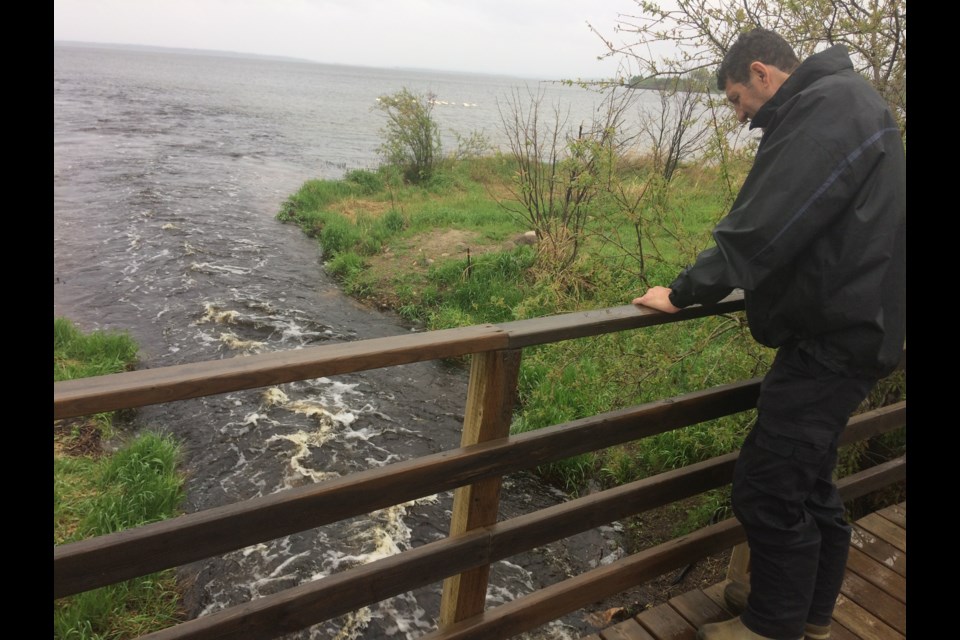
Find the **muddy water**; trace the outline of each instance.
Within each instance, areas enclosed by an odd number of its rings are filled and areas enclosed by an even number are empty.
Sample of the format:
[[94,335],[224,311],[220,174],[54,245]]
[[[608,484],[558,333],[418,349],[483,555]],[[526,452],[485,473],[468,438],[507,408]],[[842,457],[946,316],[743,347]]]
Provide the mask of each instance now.
[[[350,73],[342,68],[286,62],[171,53],[54,46],[54,315],[69,317],[82,328],[127,330],[141,344],[142,367],[154,367],[401,334],[414,330],[389,315],[370,310],[344,296],[324,272],[317,246],[297,229],[274,220],[282,200],[310,177],[339,177],[345,169],[374,165],[377,133],[367,108],[375,96],[418,82],[441,82],[451,90],[482,95],[491,88],[472,78],[390,77],[391,72]],[[459,441],[467,379],[463,369],[440,363],[423,363],[143,408],[134,427],[172,433],[183,445],[188,513],[456,447]],[[244,549],[182,568],[189,615],[204,615],[442,538],[449,527],[451,496],[445,493]],[[498,604],[619,555],[616,532],[606,529],[578,536],[564,545],[534,551],[493,566],[488,605]],[[441,587],[437,583],[290,636],[298,638],[415,638],[435,628]],[[507,478],[502,518],[555,503],[560,497],[526,474]],[[578,614],[533,632],[532,637],[560,638],[587,628]]]

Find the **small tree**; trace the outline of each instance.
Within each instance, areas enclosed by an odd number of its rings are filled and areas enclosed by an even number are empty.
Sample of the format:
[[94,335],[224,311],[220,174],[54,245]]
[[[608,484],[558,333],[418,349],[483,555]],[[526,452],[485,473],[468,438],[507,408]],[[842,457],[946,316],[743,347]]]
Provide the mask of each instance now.
[[611,177],[621,150],[619,131],[628,99],[624,96],[609,95],[606,110],[587,125],[582,124],[574,131],[568,124],[568,117],[556,105],[549,116],[543,117],[543,94],[530,94],[525,104],[517,90],[503,103],[497,103],[510,153],[518,165],[511,190],[512,200],[500,203],[531,227],[537,233],[539,261],[559,273],[575,260],[583,240],[584,230],[594,198],[610,189]]
[[643,136],[649,144],[655,171],[669,183],[682,160],[701,152],[711,132],[704,122],[709,98],[709,87],[703,80],[695,81],[689,78],[669,78],[656,89],[659,100],[658,108],[641,108],[640,125]]
[[740,33],[761,26],[776,31],[792,45],[801,59],[830,45],[843,44],[850,51],[854,66],[867,78],[887,101],[898,119],[905,138],[906,126],[906,0],[871,0],[865,3],[854,0],[679,0],[668,2],[656,0],[634,0],[637,9],[633,14],[619,14],[615,31],[622,40],[618,43],[606,37],[595,27],[590,27],[602,39],[607,51],[603,56],[620,58],[626,77],[657,78],[676,77],[701,69],[714,70]]
[[387,115],[387,125],[381,132],[384,140],[379,150],[388,165],[399,167],[407,181],[417,183],[428,180],[433,174],[442,157],[440,134],[438,127],[432,116],[432,111],[435,97],[432,93],[421,94],[413,93],[406,87],[395,94],[379,96],[377,108]]

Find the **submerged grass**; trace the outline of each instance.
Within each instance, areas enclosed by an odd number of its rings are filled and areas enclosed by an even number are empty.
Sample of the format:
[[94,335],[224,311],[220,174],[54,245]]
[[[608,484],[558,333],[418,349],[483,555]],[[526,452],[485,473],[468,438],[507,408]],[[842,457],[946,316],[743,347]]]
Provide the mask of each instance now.
[[[112,431],[112,415],[102,413],[98,421],[77,423],[72,430],[55,430],[54,479],[54,544],[62,544],[119,531],[174,516],[183,496],[182,479],[176,468],[179,452],[178,446],[170,437],[152,433],[142,434],[112,455],[100,455],[99,447],[78,456],[64,455],[56,440],[78,438],[78,431],[93,429]],[[115,639],[132,638],[169,626],[180,619],[179,594],[173,572],[167,571],[71,596],[54,602],[54,637],[65,639]],[[84,334],[63,317],[54,321],[54,379],[58,380],[120,372],[134,366],[138,347],[127,335],[96,332]]]

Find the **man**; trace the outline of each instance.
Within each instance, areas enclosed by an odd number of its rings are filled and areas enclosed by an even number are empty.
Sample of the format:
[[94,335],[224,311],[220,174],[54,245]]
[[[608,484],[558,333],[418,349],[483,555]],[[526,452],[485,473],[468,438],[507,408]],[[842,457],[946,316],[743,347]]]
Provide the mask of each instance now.
[[653,287],[632,303],[672,313],[693,303],[714,303],[736,288],[744,289],[747,318],[755,340],[779,350],[760,390],[757,421],[742,448],[734,476],[732,498],[734,512],[744,526],[751,551],[750,591],[743,614],[727,622],[705,625],[697,635],[702,640],[827,638],[849,550],[850,530],[833,480],[838,438],[849,417],[877,381],[898,364],[905,338],[905,157],[899,129],[883,99],[853,68],[845,48],[837,45],[800,62],[789,45],[773,31],[758,29],[741,35],[718,68],[718,82],[741,121],[764,130],[754,164],[729,214],[714,229],[715,246],[705,251],[667,287]]

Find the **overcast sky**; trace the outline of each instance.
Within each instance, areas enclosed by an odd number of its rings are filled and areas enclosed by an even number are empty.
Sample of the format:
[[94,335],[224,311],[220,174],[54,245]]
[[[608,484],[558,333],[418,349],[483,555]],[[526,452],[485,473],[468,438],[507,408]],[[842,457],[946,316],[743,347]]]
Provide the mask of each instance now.
[[320,62],[382,67],[408,67],[501,74],[540,79],[604,78],[616,76],[617,60],[596,60],[605,50],[602,40],[587,27],[589,21],[609,39],[614,39],[618,13],[634,13],[637,6],[633,0],[54,0],[54,40],[64,40],[208,49],[296,57]]

